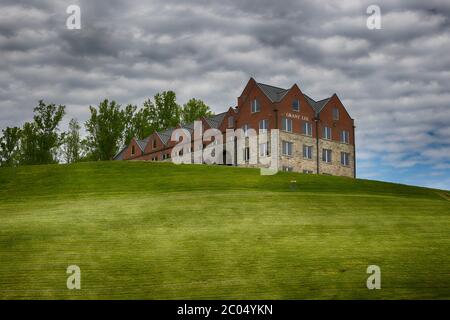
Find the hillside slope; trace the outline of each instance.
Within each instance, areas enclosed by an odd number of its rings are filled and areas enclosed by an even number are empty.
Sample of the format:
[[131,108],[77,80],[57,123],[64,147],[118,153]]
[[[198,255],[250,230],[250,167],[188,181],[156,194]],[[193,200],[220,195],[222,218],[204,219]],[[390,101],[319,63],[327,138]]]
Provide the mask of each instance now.
[[[69,165],[34,166],[17,168],[0,168],[0,298],[26,298],[201,299],[339,299],[450,298],[450,202],[445,198],[450,192],[372,181],[326,176],[280,173],[274,176],[260,176],[259,170],[219,166],[177,165],[166,163],[134,162],[100,162]],[[373,264],[380,266],[382,274],[382,290],[366,289],[366,268]],[[79,265],[82,275],[82,290],[67,290],[66,284],[68,265]]]

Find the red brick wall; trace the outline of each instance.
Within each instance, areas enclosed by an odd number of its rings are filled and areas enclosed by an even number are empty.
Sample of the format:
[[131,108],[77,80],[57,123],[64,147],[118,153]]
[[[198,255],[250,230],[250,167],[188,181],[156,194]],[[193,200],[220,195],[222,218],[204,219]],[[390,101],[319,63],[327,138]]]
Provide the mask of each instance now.
[[[332,140],[335,141],[340,142],[340,135],[342,130],[345,130],[349,132],[349,144],[354,144],[353,129],[354,124],[353,120],[348,113],[340,100],[335,94],[333,96],[322,110],[320,113],[319,133],[319,137],[322,138],[323,128],[325,126],[330,127],[332,132]],[[339,111],[339,120],[333,120],[333,108],[337,108]]]

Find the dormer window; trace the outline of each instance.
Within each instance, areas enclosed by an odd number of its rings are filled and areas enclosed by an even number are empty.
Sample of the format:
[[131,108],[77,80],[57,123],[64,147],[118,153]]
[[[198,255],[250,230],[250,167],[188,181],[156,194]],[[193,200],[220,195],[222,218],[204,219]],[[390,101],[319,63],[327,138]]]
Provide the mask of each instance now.
[[255,100],[252,100],[251,105],[251,111],[252,113],[259,112],[260,112],[260,105],[258,100],[257,99],[253,99]]
[[293,100],[292,103],[292,110],[298,112],[300,111],[300,101],[298,100]]

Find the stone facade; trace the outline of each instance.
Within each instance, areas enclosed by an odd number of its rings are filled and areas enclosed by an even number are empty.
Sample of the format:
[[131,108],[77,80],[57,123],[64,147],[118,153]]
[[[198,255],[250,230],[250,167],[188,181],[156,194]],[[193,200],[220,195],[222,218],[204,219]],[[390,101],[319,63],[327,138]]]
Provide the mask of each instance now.
[[[320,152],[319,157],[319,174],[326,174],[342,176],[354,177],[354,146],[352,145],[338,142],[321,139],[319,139],[319,148]],[[323,149],[328,149],[332,151],[331,162],[332,163],[328,163],[322,160],[322,155],[321,153]],[[345,167],[341,162],[341,152],[348,153],[349,155],[349,164]]]

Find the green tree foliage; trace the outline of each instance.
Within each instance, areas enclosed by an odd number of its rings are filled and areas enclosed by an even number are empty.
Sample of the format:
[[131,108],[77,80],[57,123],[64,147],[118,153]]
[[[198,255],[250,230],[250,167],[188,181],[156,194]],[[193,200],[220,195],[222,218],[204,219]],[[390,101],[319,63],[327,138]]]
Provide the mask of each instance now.
[[151,122],[155,124],[155,130],[163,130],[168,128],[177,126],[180,121],[181,110],[180,106],[176,102],[176,96],[175,92],[171,91],[165,91],[161,93],[157,93],[154,97],[154,108],[151,108],[150,116]]
[[135,120],[137,116],[137,106],[129,104],[126,107],[123,111],[124,133],[123,131],[123,144],[128,145],[132,139],[132,138],[137,136],[137,127],[135,123]]
[[88,133],[87,142],[89,148],[90,156],[95,160],[111,160],[118,150],[120,144],[123,136],[124,124],[124,113],[120,108],[120,106],[114,101],[109,102],[107,98],[99,104],[98,109],[94,107],[90,106],[91,117],[85,124]]
[[38,159],[39,147],[37,143],[36,144],[38,134],[37,131],[36,126],[34,122],[27,122],[23,125],[20,145],[20,164],[29,165],[38,163]]
[[65,106],[61,105],[57,106],[54,104],[45,104],[41,99],[38,105],[34,110],[33,122],[26,122],[22,130],[21,153],[21,162],[24,164],[43,164],[56,163],[58,149],[62,143],[62,136],[58,133],[59,129],[59,125],[65,113]]
[[154,115],[156,115],[156,110],[155,106],[149,98],[144,103],[142,108],[137,112],[133,120],[133,123],[136,129],[136,134],[134,135],[140,139],[143,139],[151,134],[158,129],[158,125],[157,121],[158,121]]
[[181,110],[181,119],[183,123],[190,123],[195,121],[202,117],[209,117],[213,115],[213,113],[210,109],[208,105],[206,105],[203,101],[199,99],[192,98],[185,104],[184,104],[182,109]]
[[15,166],[19,164],[19,153],[20,149],[19,148],[20,144],[21,132],[20,128],[16,127],[8,127],[2,130],[2,137],[0,137],[0,166]]
[[65,133],[64,139],[64,143],[62,153],[63,151],[64,160],[68,163],[74,163],[80,161],[82,154],[82,144],[80,136],[80,125],[76,119],[70,119],[69,125],[68,132]]

